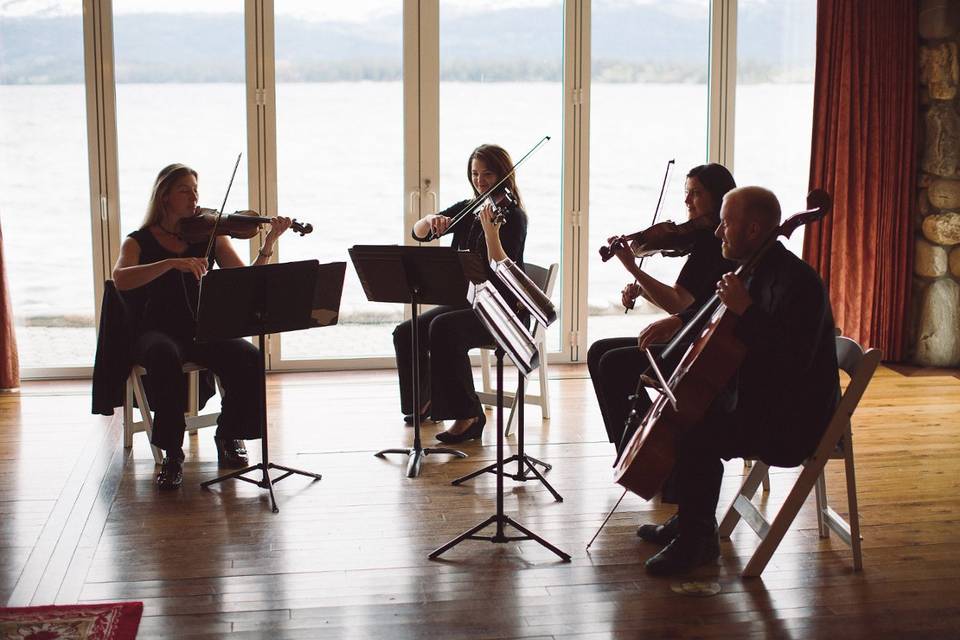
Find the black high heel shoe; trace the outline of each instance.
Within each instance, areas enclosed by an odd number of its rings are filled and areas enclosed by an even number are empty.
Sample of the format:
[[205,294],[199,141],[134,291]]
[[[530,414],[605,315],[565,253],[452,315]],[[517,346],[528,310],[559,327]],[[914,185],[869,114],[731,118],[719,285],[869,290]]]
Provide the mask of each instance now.
[[455,444],[474,439],[481,439],[486,422],[486,415],[482,410],[478,415],[476,421],[460,434],[452,434],[448,431],[438,432],[435,437],[441,442],[449,444]]
[[222,438],[215,436],[214,439],[217,450],[219,464],[226,467],[241,468],[248,465],[247,452],[241,440]]

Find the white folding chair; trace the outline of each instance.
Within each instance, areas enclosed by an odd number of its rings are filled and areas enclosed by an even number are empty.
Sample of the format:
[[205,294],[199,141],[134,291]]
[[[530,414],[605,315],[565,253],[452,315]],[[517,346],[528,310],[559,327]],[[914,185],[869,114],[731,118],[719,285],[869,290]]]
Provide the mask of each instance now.
[[[802,471],[773,521],[768,522],[751,500],[762,480],[766,477],[769,466],[760,460],[755,461],[752,468],[722,520],[719,531],[721,537],[729,537],[741,518],[757,533],[761,540],[742,572],[743,577],[755,577],[761,574],[811,491],[815,487],[819,532],[820,538],[827,538],[832,529],[852,549],[855,571],[862,570],[862,553],[856,490],[851,418],[881,359],[881,351],[872,348],[864,352],[856,342],[841,336],[836,338],[836,344],[839,367],[850,376],[850,381],[830,422],[814,454],[804,462]],[[850,523],[846,521],[828,504],[824,474],[826,464],[829,459],[844,459]]]
[[[550,419],[547,351],[546,340],[546,327],[537,324],[534,335],[539,354],[538,376],[540,389],[539,394],[526,394],[528,378],[523,379],[525,403],[540,405],[543,419]],[[524,271],[549,299],[553,292],[559,272],[559,265],[553,262],[548,269],[531,263],[524,263]],[[483,347],[480,352],[480,359],[482,382],[482,390],[477,393],[482,404],[492,407],[496,405],[496,389],[491,382],[490,355],[494,349]],[[516,407],[515,398],[516,393],[504,390],[504,402],[510,402],[510,412],[504,434],[510,436]]]
[[[152,435],[153,425],[153,416],[142,379],[146,372],[144,368],[135,364],[127,379],[123,409],[124,448],[132,448],[134,433],[145,432],[149,441]],[[194,363],[188,362],[183,364],[183,372],[189,376],[186,421],[187,432],[194,434],[200,428],[216,425],[220,412],[213,412],[198,414],[199,372],[206,368]],[[161,464],[163,457],[162,450],[150,444],[155,463]],[[133,416],[135,397],[141,420],[134,421]]]

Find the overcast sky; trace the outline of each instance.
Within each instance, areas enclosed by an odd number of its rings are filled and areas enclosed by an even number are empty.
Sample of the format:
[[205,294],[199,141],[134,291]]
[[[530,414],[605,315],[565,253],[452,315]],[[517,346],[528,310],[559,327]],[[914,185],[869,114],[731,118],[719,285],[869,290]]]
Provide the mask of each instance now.
[[[396,14],[402,9],[402,0],[348,0],[344,1],[316,0],[275,0],[275,10],[278,15],[293,15],[306,19],[324,21],[361,21],[387,14]],[[155,12],[172,13],[237,13],[243,10],[244,0],[139,0],[113,0],[115,14]],[[81,11],[81,0],[0,0],[0,17],[36,16],[41,15],[79,15]],[[455,7],[460,12],[481,11],[496,8],[543,6],[561,5],[562,0],[466,0],[441,0],[443,9]],[[694,8],[701,11],[707,7],[709,0],[672,0],[671,5],[679,11]],[[594,0],[594,6],[610,6],[636,4],[649,4],[659,1],[662,5],[664,0]],[[740,4],[765,4],[771,0],[740,0]]]

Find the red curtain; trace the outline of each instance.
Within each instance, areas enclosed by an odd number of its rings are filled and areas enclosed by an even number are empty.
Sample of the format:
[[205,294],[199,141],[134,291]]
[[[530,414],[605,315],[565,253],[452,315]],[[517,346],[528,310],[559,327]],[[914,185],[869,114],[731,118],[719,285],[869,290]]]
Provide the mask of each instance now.
[[887,361],[904,358],[913,258],[913,229],[911,219],[915,195],[917,120],[918,9],[916,0],[883,0],[871,3],[854,0],[818,0],[817,47],[810,188],[823,188],[834,197],[834,208],[824,220],[807,228],[804,243],[804,258],[817,269],[827,284],[838,328],[862,345],[881,348]]
[[0,389],[13,389],[19,387],[19,363],[12,310],[3,256],[3,247],[2,230],[0,230],[0,356],[2,356],[2,364],[0,364]]

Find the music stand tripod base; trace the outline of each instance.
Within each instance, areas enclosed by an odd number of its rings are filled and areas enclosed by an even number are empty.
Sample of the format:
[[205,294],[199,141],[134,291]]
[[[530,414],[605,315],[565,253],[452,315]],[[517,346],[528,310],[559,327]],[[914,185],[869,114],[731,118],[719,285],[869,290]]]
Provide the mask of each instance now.
[[466,458],[467,454],[455,449],[443,447],[422,447],[420,434],[421,428],[421,417],[418,409],[420,405],[419,382],[419,336],[417,289],[413,288],[411,292],[411,347],[413,355],[412,364],[413,392],[414,422],[414,445],[410,448],[392,448],[379,451],[374,455],[381,458],[388,454],[404,454],[409,456],[406,474],[408,478],[414,478],[419,476],[423,459],[427,455],[432,453],[453,455],[459,458]]
[[[571,556],[504,514],[503,493],[504,462],[503,455],[504,426],[503,413],[503,363],[504,350],[500,348],[496,349],[497,363],[497,461],[495,466],[499,469],[494,472],[497,478],[496,512],[488,518],[430,553],[428,558],[435,559],[464,540],[482,540],[494,543],[504,543],[514,541],[533,540],[548,549],[566,562],[571,561]],[[475,535],[480,531],[492,524],[496,524],[496,532],[490,536]],[[506,536],[505,526],[511,526],[524,535],[518,536]],[[484,471],[473,473],[473,477]]]
[[410,456],[407,466],[407,477],[411,478],[418,477],[420,473],[423,458],[432,453],[447,454],[456,456],[460,458],[466,458],[467,454],[458,450],[441,447],[433,448],[429,447],[425,448],[394,448],[381,450],[374,455],[381,458],[388,454],[404,454]]
[[[232,479],[239,480],[253,484],[263,489],[267,489],[269,493],[272,513],[279,513],[273,489],[274,484],[294,474],[306,476],[312,478],[314,482],[322,479],[321,474],[301,470],[275,464],[269,461],[269,452],[267,430],[266,401],[265,396],[265,369],[261,367],[261,396],[260,400],[261,410],[261,448],[262,462],[232,472],[201,483],[201,489],[208,489],[211,485]],[[263,362],[265,336],[262,333],[259,337],[260,360]],[[243,475],[254,471],[261,471],[261,479],[256,481]],[[271,478],[268,472],[273,468],[285,472],[276,478]]]
[[[535,479],[539,480],[552,495],[557,502],[563,502],[563,498],[546,479],[535,465],[542,465],[544,474],[552,469],[552,465],[525,454],[524,449],[524,391],[522,373],[520,376],[515,402],[517,406],[518,432],[518,452],[508,458],[503,460],[501,465],[499,461],[454,480],[450,484],[457,486],[484,473],[491,473],[495,475],[502,475],[518,482],[524,482]],[[517,473],[510,474],[505,471],[505,466],[513,462],[517,463]],[[498,367],[502,366],[502,361],[498,359]],[[498,393],[498,401],[502,401],[502,396]],[[527,475],[528,470],[532,473],[533,477]],[[498,411],[502,409],[499,405]]]
[[[271,463],[269,455],[266,388],[265,335],[320,326],[336,322],[346,263],[333,263],[321,266],[315,259],[288,263],[216,270],[206,274],[201,282],[201,292],[198,306],[197,339],[202,341],[227,339],[258,335],[259,361],[258,399],[261,447],[261,462],[200,483],[201,488],[207,489],[214,484],[233,479],[244,481],[269,491],[272,513],[279,513],[273,488],[274,484],[294,474],[320,480],[322,475]],[[313,316],[313,309],[329,310],[329,321],[321,325]],[[259,481],[244,476],[249,472],[261,472]],[[281,475],[272,480],[269,473],[273,468],[282,471]]]
[[470,278],[485,277],[483,258],[476,254],[459,252],[452,248],[437,247],[358,245],[348,250],[369,301],[409,303],[411,310],[411,353],[412,403],[414,418],[414,442],[411,448],[388,448],[374,454],[381,459],[388,454],[408,454],[407,477],[414,478],[419,476],[423,459],[430,454],[444,454],[465,458],[467,454],[452,448],[421,446],[419,344],[419,305],[423,303],[434,304],[462,304]]

